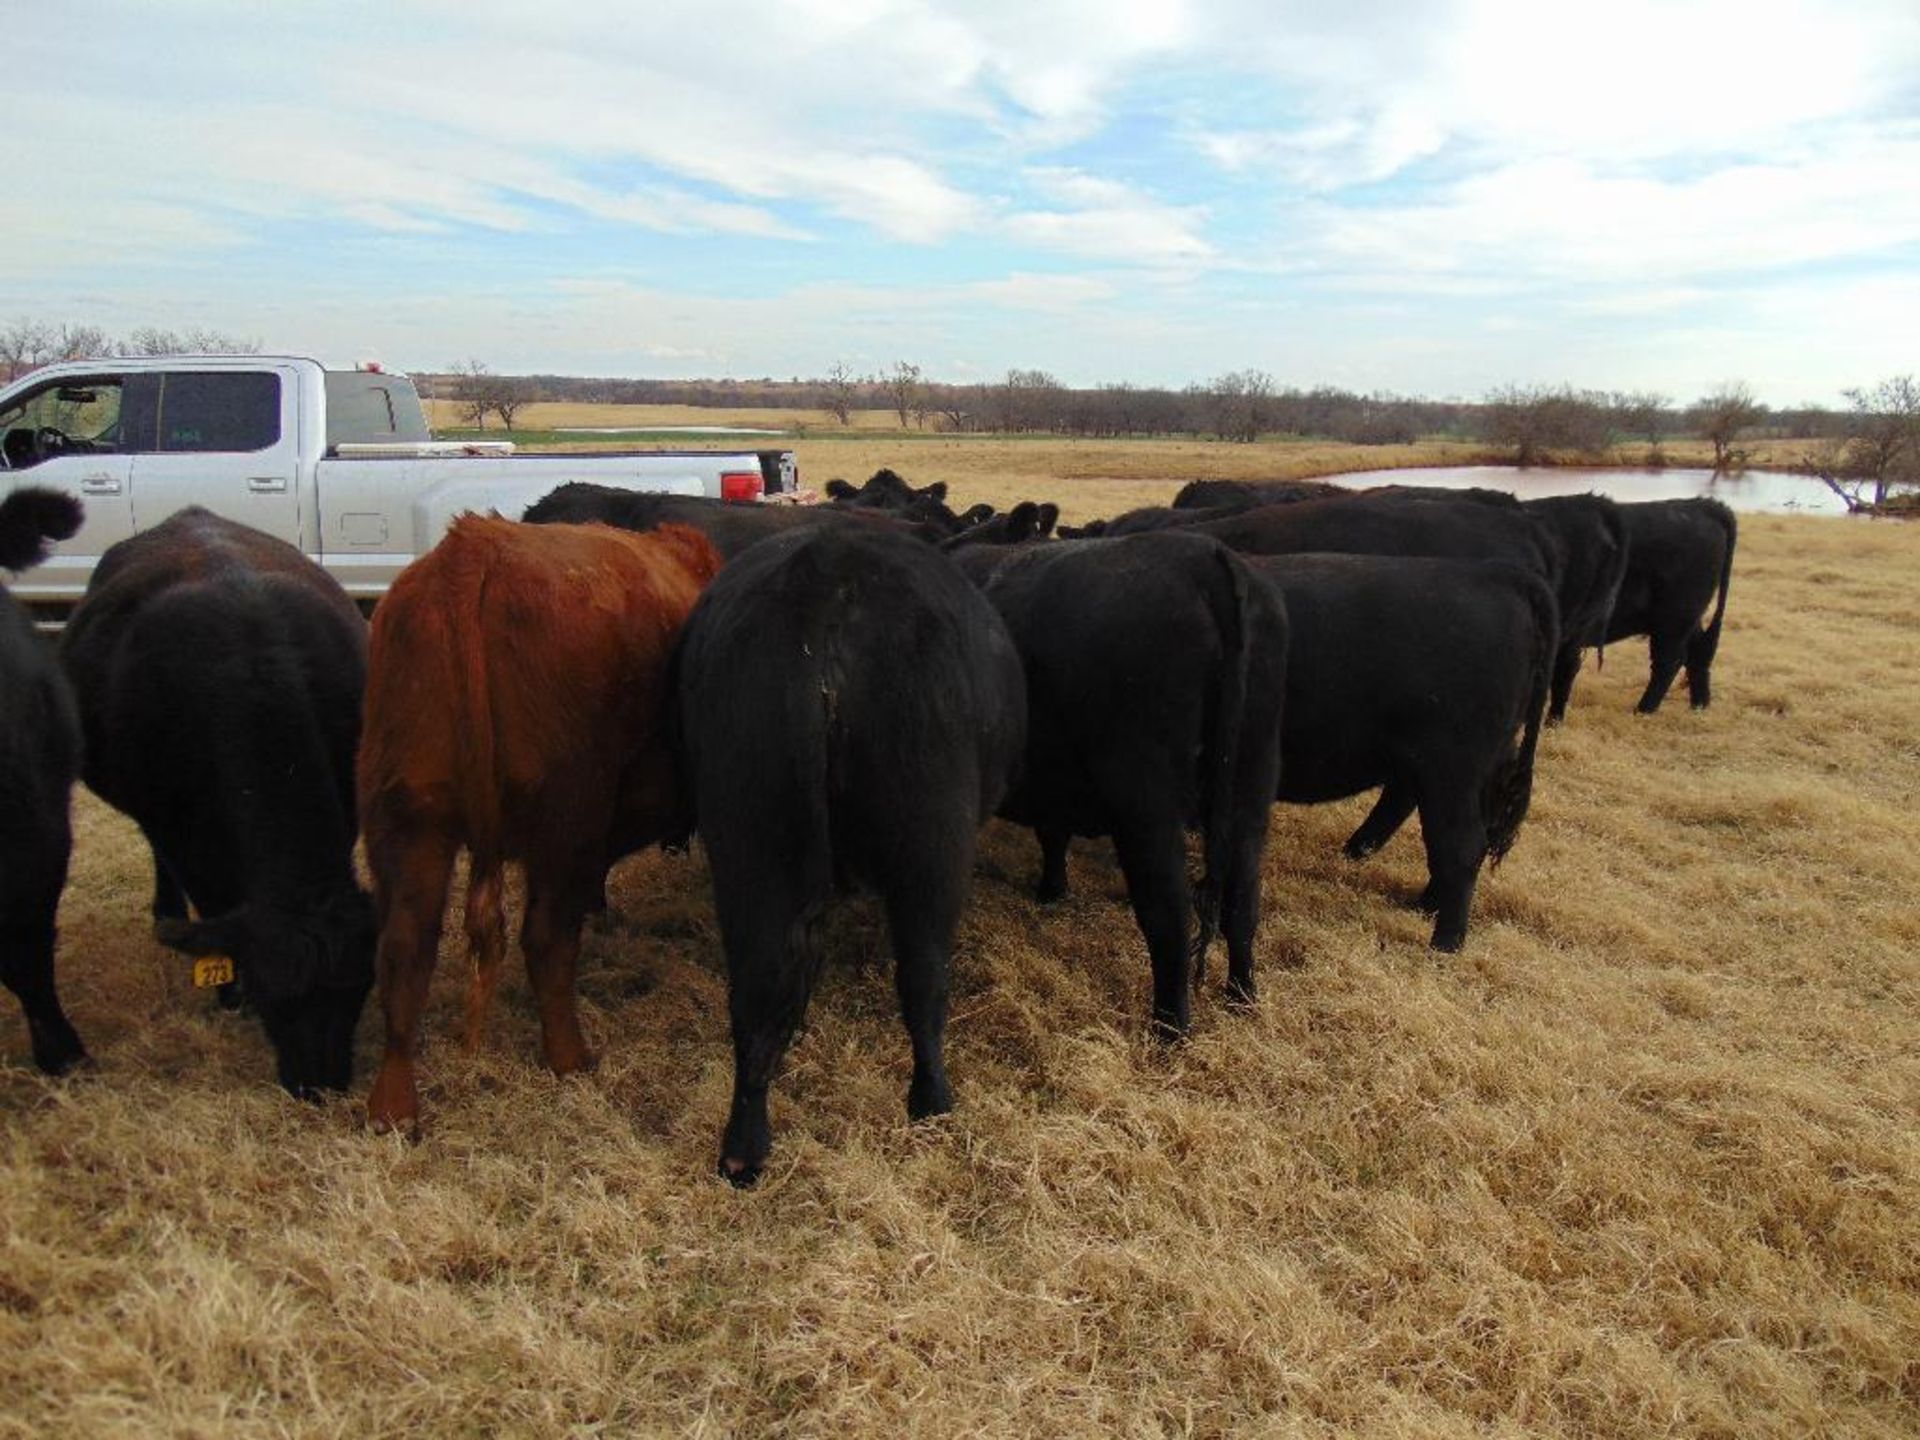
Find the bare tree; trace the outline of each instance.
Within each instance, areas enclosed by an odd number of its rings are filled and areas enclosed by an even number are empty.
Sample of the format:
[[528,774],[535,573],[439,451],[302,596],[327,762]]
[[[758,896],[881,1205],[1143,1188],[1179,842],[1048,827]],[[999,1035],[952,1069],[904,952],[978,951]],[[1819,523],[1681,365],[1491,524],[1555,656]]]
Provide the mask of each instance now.
[[843,426],[849,425],[858,395],[859,380],[843,361],[836,361],[829,369],[824,379],[819,382],[823,397],[823,408]]
[[1211,381],[1208,390],[1212,398],[1215,433],[1224,439],[1246,443],[1254,442],[1270,422],[1275,386],[1272,376],[1263,370],[1250,369],[1223,374]]
[[1490,392],[1481,411],[1481,433],[1489,443],[1515,448],[1517,464],[1524,466],[1548,462],[1552,450],[1596,455],[1609,447],[1615,436],[1615,410],[1610,397],[1596,391],[1576,390],[1568,386],[1507,387]]
[[451,395],[458,418],[472,428],[484,431],[487,414],[495,408],[494,376],[487,365],[477,358],[450,365],[450,373],[455,377],[451,389]]
[[492,409],[499,415],[503,429],[512,430],[515,413],[523,406],[538,399],[536,386],[531,380],[518,377],[491,376],[490,396]]
[[924,419],[921,373],[920,367],[905,361],[896,361],[881,379],[903,429],[908,425],[910,416],[918,410]]
[[1741,431],[1762,419],[1765,412],[1744,382],[1729,382],[1703,398],[1694,407],[1693,416],[1696,430],[1712,443],[1714,451],[1713,469],[1717,472],[1738,467],[1744,463],[1744,454],[1733,447]]
[[151,356],[171,354],[258,354],[261,348],[259,340],[245,339],[207,328],[196,328],[181,332],[144,325],[136,329],[115,347],[118,354],[125,356]]
[[1920,386],[1910,374],[1884,380],[1870,389],[1856,388],[1843,391],[1852,406],[1845,438],[1806,458],[1808,467],[1854,511],[1884,505],[1896,487],[1920,487]]
[[114,347],[104,331],[97,327],[62,324],[55,333],[48,358],[53,361],[73,360],[113,355]]
[[56,336],[52,327],[43,322],[20,319],[0,331],[0,363],[4,363],[7,369],[6,380],[10,381],[46,362],[53,350]]

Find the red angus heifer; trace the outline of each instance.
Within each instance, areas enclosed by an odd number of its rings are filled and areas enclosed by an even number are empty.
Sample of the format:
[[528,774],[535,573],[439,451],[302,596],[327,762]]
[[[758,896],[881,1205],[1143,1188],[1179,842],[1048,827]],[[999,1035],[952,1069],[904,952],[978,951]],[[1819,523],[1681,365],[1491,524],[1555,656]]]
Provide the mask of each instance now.
[[471,854],[465,925],[474,956],[465,1041],[476,1046],[503,956],[502,865],[519,859],[528,877],[522,946],[540,1014],[545,1062],[562,1075],[591,1062],[575,1009],[574,978],[581,924],[612,860],[646,845],[683,836],[689,827],[665,736],[668,661],[684,619],[722,559],[705,538],[682,526],[640,535],[603,526],[530,526],[494,518],[466,517],[399,577],[375,615],[357,786],[380,922],[379,961],[387,1029],[384,1061],[369,1098],[369,1119],[379,1128],[418,1127],[413,1061],[455,856],[463,845]]

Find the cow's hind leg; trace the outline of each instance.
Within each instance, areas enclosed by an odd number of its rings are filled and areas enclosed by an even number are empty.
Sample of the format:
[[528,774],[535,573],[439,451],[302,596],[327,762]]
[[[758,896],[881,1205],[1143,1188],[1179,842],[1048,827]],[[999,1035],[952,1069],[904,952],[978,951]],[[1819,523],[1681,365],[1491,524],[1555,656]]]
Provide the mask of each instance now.
[[22,908],[36,913],[22,923],[0,924],[0,977],[21,1003],[28,1027],[34,1063],[49,1075],[63,1074],[86,1057],[85,1047],[65,1015],[57,996],[54,973],[56,891],[51,897]]
[[527,909],[522,938],[527,970],[540,1017],[543,1056],[549,1068],[561,1076],[590,1068],[595,1061],[580,1026],[576,992],[577,965],[583,922],[604,872],[590,864],[550,876],[529,871]]
[[1070,838],[1069,831],[1040,826],[1035,831],[1042,853],[1042,865],[1035,891],[1036,902],[1045,904],[1064,898],[1068,890],[1066,862]]
[[369,863],[373,872],[380,927],[378,965],[386,1028],[383,1061],[368,1098],[368,1120],[377,1130],[418,1129],[418,1100],[414,1066],[422,1016],[436,959],[456,845],[450,837],[433,829],[389,832],[369,848]]
[[1477,879],[1487,848],[1486,825],[1481,815],[1476,787],[1462,785],[1456,780],[1437,794],[1423,797],[1420,812],[1430,878],[1423,905],[1437,913],[1431,948],[1446,952],[1457,952],[1464,943]]
[[1577,643],[1567,642],[1562,644],[1555,657],[1551,679],[1547,715],[1547,723],[1560,723],[1564,718],[1573,687],[1583,661],[1583,647]]
[[1153,980],[1152,1024],[1156,1033],[1167,1040],[1185,1036],[1190,1023],[1191,972],[1188,941],[1191,904],[1184,830],[1176,821],[1162,820],[1117,826],[1113,841],[1127,885],[1129,901],[1147,944]]
[[1709,708],[1711,701],[1711,688],[1710,675],[1712,660],[1710,653],[1714,642],[1705,631],[1697,631],[1687,639],[1684,663],[1691,707],[1695,709]]
[[1668,632],[1655,634],[1651,640],[1651,668],[1649,682],[1636,707],[1638,713],[1651,714],[1657,711],[1683,664],[1686,653],[1686,635]]
[[731,886],[718,862],[713,873],[729,977],[729,1008],[735,1060],[735,1084],[721,1149],[720,1173],[735,1186],[749,1186],[758,1179],[771,1148],[771,1130],[767,1107],[768,1090],[782,1058],[804,1015],[820,960],[818,915],[780,863],[743,866],[741,885]]
[[886,885],[885,898],[894,953],[898,997],[913,1051],[913,1072],[906,1104],[910,1118],[916,1120],[945,1113],[952,1109],[952,1094],[944,1064],[943,1041],[948,1006],[952,941],[964,902],[967,876],[971,868],[970,846],[962,846],[960,856],[926,865],[923,875],[895,874]]
[[1387,843],[1416,808],[1416,794],[1412,787],[1396,779],[1388,779],[1371,811],[1345,843],[1344,852],[1349,859],[1358,861],[1374,854]]

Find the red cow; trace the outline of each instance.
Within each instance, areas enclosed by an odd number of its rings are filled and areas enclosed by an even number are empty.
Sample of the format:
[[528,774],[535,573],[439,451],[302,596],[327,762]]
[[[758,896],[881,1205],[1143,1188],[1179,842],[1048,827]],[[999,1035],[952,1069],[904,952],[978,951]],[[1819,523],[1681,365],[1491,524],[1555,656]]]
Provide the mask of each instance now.
[[387,1028],[384,1060],[368,1101],[369,1118],[377,1128],[418,1127],[413,1061],[455,857],[463,845],[471,854],[465,923],[473,956],[465,1041],[476,1046],[504,954],[502,864],[519,859],[528,879],[522,947],[540,1014],[544,1059],[557,1074],[577,1071],[592,1061],[578,1022],[573,986],[580,928],[613,859],[656,842],[684,837],[691,827],[666,741],[668,663],[683,621],[722,558],[703,536],[680,525],[641,535],[599,525],[530,526],[496,518],[466,517],[397,580],[375,616],[357,787],[380,924],[379,961]]

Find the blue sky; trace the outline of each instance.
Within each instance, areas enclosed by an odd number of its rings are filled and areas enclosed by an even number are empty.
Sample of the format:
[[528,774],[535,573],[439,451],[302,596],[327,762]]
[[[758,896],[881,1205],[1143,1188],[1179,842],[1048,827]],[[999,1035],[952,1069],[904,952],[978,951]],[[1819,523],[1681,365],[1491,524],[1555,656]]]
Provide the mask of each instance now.
[[502,371],[777,378],[912,361],[932,378],[965,381],[1038,366],[1071,383],[1183,384],[1254,366],[1282,383],[1470,397],[1511,382],[1658,390],[1682,402],[1736,378],[1773,403],[1838,402],[1841,388],[1920,368],[1920,3],[1502,0],[1294,5],[1273,0],[767,4],[251,3],[82,4],[11,15],[9,78],[0,106],[12,198],[0,237],[0,320],[217,328],[341,364],[368,358],[421,370],[475,357]]

